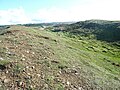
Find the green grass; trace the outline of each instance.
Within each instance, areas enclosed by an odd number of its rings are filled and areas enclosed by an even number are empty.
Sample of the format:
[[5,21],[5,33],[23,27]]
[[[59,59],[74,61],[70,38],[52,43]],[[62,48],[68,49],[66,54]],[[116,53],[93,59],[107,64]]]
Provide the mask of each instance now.
[[14,66],[13,69],[13,73],[17,74],[21,74],[20,73],[23,69],[23,65],[19,64],[18,64]]
[[[54,77],[57,72],[64,69],[76,67],[74,68],[81,68],[81,76],[86,77],[84,78],[90,79],[90,83],[98,85],[98,87],[111,87],[115,88],[120,86],[119,84],[120,80],[120,67],[114,65],[111,63],[120,64],[120,49],[110,43],[105,42],[96,40],[94,39],[87,39],[80,37],[83,39],[79,39],[79,38],[75,36],[71,38],[71,37],[68,36],[68,34],[60,32],[56,33],[51,31],[52,30],[36,30],[33,28],[23,28],[20,30],[28,32],[27,33],[27,35],[17,38],[17,42],[14,38],[15,38],[15,36],[11,36],[10,39],[10,41],[18,45],[22,41],[26,41],[28,45],[31,45],[33,51],[43,55],[44,56],[46,56],[47,53],[54,53],[53,57],[52,58],[42,59],[42,57],[39,61],[38,56],[35,62],[34,60],[35,63],[44,65],[44,67],[46,70],[44,71],[46,79],[45,78],[46,83],[52,88],[53,86],[55,90],[64,90],[63,85],[60,83],[54,85]],[[22,65],[19,65],[14,68],[14,70],[17,74],[18,73],[22,70]],[[4,49],[0,49],[1,57],[5,56],[5,59],[8,59],[7,58],[5,54],[6,50],[3,48]],[[6,60],[0,61],[0,65],[4,65],[10,62],[6,61],[8,60]],[[10,57],[10,59],[17,60],[15,59],[19,60],[20,56],[12,56],[14,57]],[[59,62],[57,63],[52,63],[52,59],[55,58],[53,59]],[[1,40],[5,40],[5,37],[1,36],[0,37]],[[23,47],[23,49],[29,49],[29,47]],[[50,68],[52,72],[49,71]],[[49,47],[50,49],[50,50],[48,49]]]
[[0,65],[4,65],[4,66],[10,63],[10,61],[6,60],[2,60],[1,62],[0,60]]
[[[60,48],[60,50],[58,46],[53,46],[54,48],[57,47],[56,49],[57,49],[56,53],[57,53],[61,61],[62,62],[70,67],[75,66],[77,67],[78,65],[82,67],[83,68],[83,72],[91,73],[92,72],[94,76],[95,79],[96,77],[95,82],[97,80],[97,84],[104,85],[102,84],[107,84],[106,81],[111,81],[111,83],[115,83],[120,81],[120,67],[113,65],[112,63],[120,64],[120,59],[119,54],[120,56],[119,48],[118,48],[114,46],[110,43],[100,41],[96,40],[80,40],[77,38],[71,38],[67,36],[63,33],[55,33],[55,34],[60,36],[59,38],[60,44],[59,42]],[[98,80],[97,79],[97,77],[102,78]],[[90,77],[94,78],[92,76],[88,76],[90,79]],[[116,51],[116,52],[113,51],[117,50]],[[107,61],[109,60],[110,62]],[[114,79],[116,78],[117,80]],[[52,36],[54,36],[53,34]],[[114,86],[113,87],[114,89]]]

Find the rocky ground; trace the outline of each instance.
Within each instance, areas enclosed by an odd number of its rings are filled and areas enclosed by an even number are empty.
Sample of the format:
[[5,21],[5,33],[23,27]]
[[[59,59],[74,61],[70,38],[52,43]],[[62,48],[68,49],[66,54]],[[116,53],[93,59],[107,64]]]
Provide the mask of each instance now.
[[[2,63],[3,62],[0,66],[0,88],[6,90],[22,90],[20,89],[27,90],[34,90],[32,89],[39,90],[50,90],[57,89],[61,90],[65,89],[76,90],[81,90],[85,87],[86,88],[90,86],[80,77],[80,70],[76,68],[69,68],[66,66],[57,66],[59,63],[59,61],[55,59],[54,53],[49,46],[45,45],[41,42],[35,43],[34,42],[35,39],[35,42],[37,37],[39,41],[41,39],[38,38],[48,39],[49,41],[49,37],[46,37],[37,35],[33,35],[26,31],[20,30],[16,30],[12,29],[5,32],[0,36],[4,37],[0,40],[1,44],[1,50],[0,55]],[[53,65],[56,64],[55,67],[54,67],[50,65]],[[84,84],[84,87],[82,87],[83,85],[81,84]]]
[[71,65],[65,64],[57,57],[57,53],[55,51],[50,44],[51,43],[56,44],[56,46],[61,47],[59,39],[55,38],[54,39],[46,35],[46,36],[42,34],[38,34],[39,31],[35,32],[33,31],[29,31],[29,28],[21,26],[12,26],[0,35],[0,90],[98,90],[104,90],[100,87],[96,87],[96,85],[91,83],[92,79],[88,78],[85,77],[90,75],[95,76],[91,73],[87,73],[82,70],[83,68],[79,65],[81,64],[75,64]]

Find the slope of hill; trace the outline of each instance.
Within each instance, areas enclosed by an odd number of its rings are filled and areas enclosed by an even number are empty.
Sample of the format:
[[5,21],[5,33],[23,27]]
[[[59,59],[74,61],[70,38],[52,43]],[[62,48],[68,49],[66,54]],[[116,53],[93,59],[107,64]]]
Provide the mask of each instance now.
[[53,30],[42,30],[38,28],[22,26],[10,26],[10,28],[5,28],[0,34],[0,89],[3,90],[22,90],[20,89],[27,90],[116,90],[114,89],[119,90],[120,88],[120,53],[120,48],[119,44],[115,45],[103,41],[99,41],[95,39],[86,39],[72,38],[67,36],[66,33],[62,32],[53,32]]
[[79,22],[64,26],[65,28],[64,32],[65,31],[72,33],[70,34],[74,34],[81,35],[87,37],[94,36],[94,38],[97,38],[95,39],[111,42],[116,41],[120,41],[120,22],[118,21],[113,21],[97,20],[86,20],[88,21],[83,21]]

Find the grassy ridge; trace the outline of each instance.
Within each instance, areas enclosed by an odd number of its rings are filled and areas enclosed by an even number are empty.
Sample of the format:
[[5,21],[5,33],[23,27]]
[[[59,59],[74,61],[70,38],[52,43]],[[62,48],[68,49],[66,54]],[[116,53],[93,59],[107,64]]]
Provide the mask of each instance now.
[[[10,78],[11,82],[9,82],[9,85],[4,83],[2,83],[2,89],[4,88],[5,89],[9,88],[10,83],[12,83],[16,85],[18,81],[18,87],[22,89],[23,89],[23,87],[19,85],[23,81],[26,85],[24,88],[34,90],[39,89],[43,90],[47,89],[56,90],[64,90],[68,89],[72,90],[77,89],[77,90],[81,88],[85,90],[90,89],[88,90],[107,89],[112,90],[116,89],[120,89],[120,84],[119,86],[120,80],[120,56],[119,58],[120,53],[119,50],[120,50],[119,46],[116,46],[107,42],[101,41],[103,42],[93,39],[81,39],[81,40],[77,37],[69,37],[69,36],[68,32],[67,34],[62,32],[54,32],[51,30],[40,30],[39,28],[19,26],[13,26],[6,31],[1,33],[0,38],[1,43],[0,46],[0,55],[4,60],[0,62],[2,63],[0,65],[4,65],[5,69],[1,72],[0,77],[3,75]],[[4,72],[8,71],[10,73],[9,74]],[[10,63],[10,67],[8,69],[8,67]],[[16,81],[17,79],[17,82],[13,82]],[[3,82],[5,81],[0,81]]]

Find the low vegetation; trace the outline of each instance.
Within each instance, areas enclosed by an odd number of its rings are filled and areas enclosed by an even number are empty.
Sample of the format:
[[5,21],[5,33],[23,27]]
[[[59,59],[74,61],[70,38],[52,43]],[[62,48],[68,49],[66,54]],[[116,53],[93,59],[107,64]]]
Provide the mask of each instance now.
[[[48,27],[41,30],[41,27],[36,28],[36,26],[32,27],[33,26],[29,27],[22,25],[17,25],[15,26],[11,26],[8,28],[4,29],[4,31],[1,31],[0,36],[0,89],[5,90],[9,89],[12,90],[18,90],[22,89],[27,90],[39,90],[37,89],[44,90],[88,90],[119,90],[120,88],[120,52],[120,46],[119,41],[118,39],[113,42],[113,38],[111,41],[99,39],[98,40],[96,36],[93,31],[88,30],[88,28],[83,29],[83,28],[78,30],[77,34],[73,33],[72,28],[69,32],[66,28],[67,27],[69,26],[65,25],[64,24],[64,29],[56,31],[56,27]],[[83,33],[87,33],[86,37]],[[73,29],[73,30],[77,30],[78,29]]]

